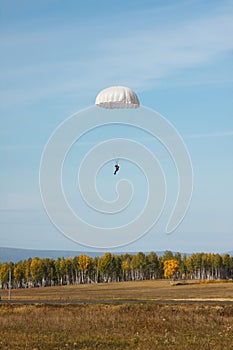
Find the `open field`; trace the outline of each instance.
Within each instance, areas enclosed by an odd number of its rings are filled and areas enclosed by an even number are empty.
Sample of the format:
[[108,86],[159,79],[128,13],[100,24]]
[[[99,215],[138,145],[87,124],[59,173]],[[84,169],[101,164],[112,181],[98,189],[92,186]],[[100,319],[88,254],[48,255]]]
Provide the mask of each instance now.
[[148,350],[184,350],[189,349],[229,350],[233,349],[233,305],[203,305],[198,304],[176,305],[169,306],[155,303],[113,304],[96,304],[61,305],[15,305],[9,304],[0,306],[0,350],[11,350],[40,350],[77,349],[125,350],[129,349]]
[[[30,305],[7,303],[7,291],[1,291],[3,301],[0,305],[0,350],[22,350],[27,349],[34,350],[79,349],[86,350],[97,349],[106,350],[111,349],[116,350],[120,349],[125,350],[135,349],[142,350],[184,350],[188,349],[233,350],[233,283],[200,283],[194,282],[183,285],[171,286],[168,281],[147,281],[101,284],[84,285],[12,290],[12,299],[20,301],[26,300],[30,301]],[[54,304],[57,299],[68,303],[62,305]],[[229,300],[230,304],[222,304],[217,300]],[[197,300],[209,300],[208,304],[201,303]],[[83,301],[77,304],[71,304],[72,300]],[[173,300],[172,304],[162,302],[165,300]],[[179,305],[178,301],[186,299],[185,303]],[[113,302],[102,303],[107,300],[115,301]],[[49,304],[43,304],[43,300],[49,302]],[[196,300],[195,304],[188,302]]]
[[[68,300],[124,300],[157,300],[180,299],[208,299],[212,300],[217,299],[224,299],[233,301],[233,283],[231,282],[226,283],[222,282],[214,283],[199,283],[196,281],[189,281],[187,284],[171,286],[167,280],[157,280],[153,281],[141,281],[127,282],[109,283],[91,284],[56,287],[47,287],[24,289],[15,289],[11,291],[11,298],[15,300]],[[3,301],[8,299],[8,290],[1,290],[0,292]]]

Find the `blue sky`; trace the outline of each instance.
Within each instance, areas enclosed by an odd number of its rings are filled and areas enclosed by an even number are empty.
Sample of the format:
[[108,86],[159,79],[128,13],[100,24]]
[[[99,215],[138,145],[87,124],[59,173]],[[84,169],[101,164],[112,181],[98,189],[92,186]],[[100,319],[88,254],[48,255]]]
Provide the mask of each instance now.
[[[0,7],[0,63],[1,71],[0,88],[1,108],[0,155],[1,159],[0,246],[9,247],[44,249],[91,250],[66,238],[53,226],[45,212],[41,201],[39,185],[39,165],[44,146],[52,133],[66,118],[80,110],[93,105],[98,92],[111,85],[124,85],[130,87],[138,94],[141,104],[159,112],[172,123],[182,136],[187,146],[192,160],[194,176],[194,185],[192,201],[186,217],[174,233],[170,235],[164,234],[164,225],[169,207],[169,202],[161,221],[143,237],[130,245],[117,249],[124,251],[152,250],[197,251],[228,251],[233,249],[233,97],[233,1],[149,1],[74,1],[42,0],[35,2],[2,0]],[[128,131],[119,126],[84,136],[82,145],[76,145],[83,155],[92,146],[108,136],[129,135]],[[168,188],[173,199],[173,167],[161,146],[147,139],[147,146],[157,154],[168,176]],[[65,188],[70,195],[70,200],[75,201],[71,184],[76,181],[72,177],[76,153],[74,147],[67,161]],[[127,162],[123,161],[120,176],[129,177],[137,184],[142,181],[140,175]],[[111,163],[103,169],[103,175],[96,183],[101,188],[113,186]],[[143,134],[135,130],[129,133],[135,140],[144,138]],[[144,194],[135,196],[138,203]],[[83,210],[83,215],[88,217],[88,211]],[[110,190],[102,194],[109,195]]]

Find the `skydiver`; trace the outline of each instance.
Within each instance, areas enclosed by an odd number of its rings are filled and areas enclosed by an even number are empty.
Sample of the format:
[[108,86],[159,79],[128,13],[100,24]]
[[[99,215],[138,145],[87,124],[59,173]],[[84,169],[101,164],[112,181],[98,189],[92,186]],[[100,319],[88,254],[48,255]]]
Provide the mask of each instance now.
[[115,174],[119,171],[119,167],[120,168],[118,164],[115,165],[115,170],[114,175],[117,175]]

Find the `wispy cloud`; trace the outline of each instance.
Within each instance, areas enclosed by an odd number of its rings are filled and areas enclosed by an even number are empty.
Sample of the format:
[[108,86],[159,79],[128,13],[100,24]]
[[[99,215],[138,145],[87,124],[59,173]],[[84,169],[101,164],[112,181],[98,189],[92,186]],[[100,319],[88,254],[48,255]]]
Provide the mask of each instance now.
[[[33,30],[35,31],[1,35],[1,47],[8,57],[3,63],[4,69],[2,75],[3,89],[2,96],[5,103],[37,101],[50,96],[72,95],[74,91],[82,98],[90,95],[90,91],[97,91],[104,86],[112,85],[116,83],[125,84],[131,86],[139,91],[160,85],[162,80],[190,68],[194,68],[213,63],[217,58],[222,57],[233,50],[232,34],[233,30],[233,14],[225,6],[220,6],[218,11],[180,20],[175,18],[171,21],[166,16],[166,10],[163,8],[164,23],[160,20],[157,25],[158,10],[144,13],[136,12],[126,20],[123,13],[123,27],[121,31],[121,23],[115,22],[111,23],[111,30],[108,30],[111,18],[105,21],[96,21],[92,24],[83,22],[74,25],[70,23],[57,27]],[[135,27],[135,23],[141,22],[145,16],[144,26]],[[17,59],[14,52],[18,52]],[[225,76],[230,79],[229,74]]]

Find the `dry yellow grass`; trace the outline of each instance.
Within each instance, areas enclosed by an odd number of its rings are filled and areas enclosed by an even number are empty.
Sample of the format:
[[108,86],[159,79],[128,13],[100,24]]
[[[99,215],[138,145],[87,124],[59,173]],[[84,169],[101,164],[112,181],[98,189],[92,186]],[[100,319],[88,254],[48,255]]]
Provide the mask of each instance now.
[[[27,289],[15,289],[11,291],[11,298],[17,300],[60,300],[102,300],[121,299],[125,300],[138,299],[148,300],[159,299],[213,299],[224,299],[233,300],[233,283],[226,283],[222,282],[216,283],[210,283],[206,284],[190,281],[186,284],[171,286],[168,280],[157,280],[153,281],[143,281],[112,283],[106,283],[70,286],[54,287],[46,287]],[[8,296],[8,291],[0,291],[3,300],[7,300]]]
[[[4,304],[0,305],[0,350],[38,350],[79,349],[86,350],[97,349],[106,350],[110,349],[167,350],[205,349],[212,350],[233,350],[233,303],[228,305],[216,304],[163,304],[158,300],[185,299],[233,300],[233,283],[202,284],[192,281],[187,284],[171,286],[167,280],[155,281],[144,281],[70,286],[12,290],[12,300],[29,300],[40,301],[39,304],[20,305]],[[70,301],[74,299],[87,301],[80,304],[53,305],[53,300],[63,300]],[[132,300],[140,301],[135,303],[124,302],[102,304],[100,300]],[[6,302],[8,295],[8,291],[1,291],[2,299]],[[51,305],[44,305],[43,300],[49,300]],[[93,300],[98,303],[92,304],[86,303]],[[147,303],[139,302],[147,299]],[[152,302],[157,299],[157,303]]]
[[56,306],[39,304],[40,305],[1,305],[0,310],[0,350],[41,350],[76,349],[89,350],[94,349],[109,350],[128,350],[132,349],[143,350],[184,350],[188,349],[217,350],[233,350],[233,305],[175,305],[171,306],[151,303],[117,304],[103,304],[85,304]]

